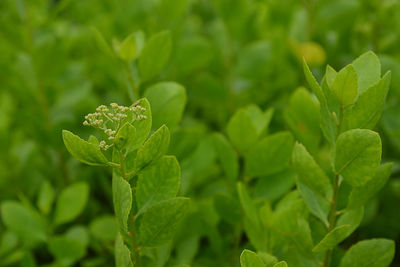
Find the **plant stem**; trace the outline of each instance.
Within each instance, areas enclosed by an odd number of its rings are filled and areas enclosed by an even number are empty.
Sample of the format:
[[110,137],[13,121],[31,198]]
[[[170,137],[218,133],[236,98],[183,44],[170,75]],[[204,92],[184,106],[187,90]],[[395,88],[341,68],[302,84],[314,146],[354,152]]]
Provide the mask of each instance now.
[[141,262],[140,257],[138,244],[137,243],[136,232],[134,227],[136,218],[135,216],[131,216],[131,221],[132,219],[130,233],[132,242],[134,258],[135,260],[135,266],[137,267],[141,267]]
[[[333,192],[330,209],[328,217],[329,226],[328,227],[328,233],[334,229],[336,224],[337,208],[337,198],[339,186],[339,176],[340,175],[336,174],[334,179]],[[330,249],[326,251],[325,256],[323,263],[323,267],[329,267],[330,263],[331,253],[332,255],[332,249]]]
[[[338,174],[335,170],[335,175],[333,183],[333,192],[331,201],[330,209],[328,217],[328,233],[334,229],[336,225],[337,209],[337,199],[339,187],[339,172]],[[343,114],[346,107],[342,105],[340,106],[339,115],[339,119],[338,123],[336,139],[337,139],[341,132],[341,127],[343,118]],[[330,265],[331,259],[332,249],[330,249],[326,251],[324,259],[323,264],[324,267],[329,267]]]
[[[137,242],[135,227],[134,228],[135,222],[136,217],[131,215],[130,217],[131,221],[131,225],[129,233],[130,234],[133,248],[133,252],[135,264],[136,267],[141,267],[141,263],[140,259],[139,248]],[[126,180],[130,179],[129,178],[129,173],[126,173],[125,166],[125,161],[126,157],[122,152],[122,151],[118,149],[117,152],[118,152],[119,160],[119,166],[118,168],[122,177]]]

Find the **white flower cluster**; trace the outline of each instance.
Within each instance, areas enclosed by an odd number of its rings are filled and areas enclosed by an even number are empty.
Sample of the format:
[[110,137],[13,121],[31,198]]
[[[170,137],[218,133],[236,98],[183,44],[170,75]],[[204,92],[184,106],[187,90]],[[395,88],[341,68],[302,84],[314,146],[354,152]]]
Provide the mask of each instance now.
[[96,113],[90,113],[85,116],[85,120],[82,124],[86,126],[91,126],[100,130],[103,131],[108,138],[105,140],[100,141],[99,146],[101,150],[107,150],[113,146],[114,139],[116,134],[125,121],[128,117],[130,122],[138,121],[147,119],[147,117],[143,114],[147,109],[139,105],[139,102],[131,107],[121,106],[115,103],[111,103],[109,107],[102,105],[96,108]]

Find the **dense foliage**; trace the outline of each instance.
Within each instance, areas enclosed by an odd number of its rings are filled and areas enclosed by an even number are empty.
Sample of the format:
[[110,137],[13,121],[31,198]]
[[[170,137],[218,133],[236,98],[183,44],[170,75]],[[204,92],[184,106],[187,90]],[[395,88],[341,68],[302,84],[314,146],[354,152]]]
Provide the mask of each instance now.
[[400,3],[394,0],[137,0],[133,1],[89,0],[1,0],[0,5],[0,229],[0,266],[46,267],[157,266],[185,267],[218,266],[264,267],[362,266],[400,266],[397,244],[400,240],[400,23]]

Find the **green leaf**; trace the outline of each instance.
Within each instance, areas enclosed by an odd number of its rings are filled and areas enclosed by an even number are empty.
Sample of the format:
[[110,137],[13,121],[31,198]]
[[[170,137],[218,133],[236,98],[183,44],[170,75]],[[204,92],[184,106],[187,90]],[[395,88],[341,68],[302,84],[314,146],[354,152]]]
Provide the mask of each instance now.
[[247,174],[251,177],[256,176],[264,176],[269,175],[280,172],[288,166],[291,158],[294,140],[292,136],[289,132],[281,132],[267,137],[258,142],[254,147],[250,149],[246,157],[246,170]]
[[333,88],[333,84],[336,78],[337,74],[336,70],[334,70],[331,66],[327,65],[326,69],[326,73],[325,75],[327,84],[329,88]]
[[323,252],[327,250],[331,249],[346,238],[350,234],[348,234],[351,227],[350,225],[342,225],[337,227],[336,227],[332,230],[313,248],[313,252]]
[[115,146],[119,149],[127,148],[129,149],[132,145],[135,139],[136,133],[136,128],[131,124],[127,121],[118,131],[115,137],[114,142]]
[[274,264],[278,262],[277,258],[274,256],[268,253],[264,252],[259,252],[258,255],[263,261],[266,265],[266,267],[273,267]]
[[344,110],[342,125],[343,123],[342,130],[345,131],[351,129],[359,128],[364,129],[370,129],[374,128],[376,124],[379,120],[382,114],[386,98],[389,88],[391,78],[391,74],[389,71],[379,82],[370,87],[361,93],[356,102],[352,105]]
[[328,104],[322,88],[315,79],[306,63],[303,58],[303,67],[306,79],[309,85],[314,93],[317,97],[320,103],[321,117],[321,128],[326,138],[331,144],[335,143],[337,127],[333,119],[333,116],[331,112],[328,108]]
[[131,260],[131,255],[129,250],[125,244],[124,244],[122,236],[118,233],[115,244],[115,266],[118,267],[133,267],[133,264]]
[[172,239],[176,229],[180,221],[186,213],[189,207],[189,199],[187,198],[178,197],[159,202],[153,205],[143,214],[138,233],[139,234],[138,241],[140,247],[155,247],[164,244]]
[[337,225],[334,229],[327,233],[324,237],[313,249],[314,252],[323,252],[334,247],[341,242],[351,234],[360,224],[362,220],[364,212],[363,213],[363,208],[358,208],[356,209],[350,210],[341,215],[337,221]]
[[344,180],[351,185],[355,187],[361,186],[368,182],[372,178],[380,164],[381,156],[381,141],[378,133],[364,129],[354,129],[343,133],[338,137],[337,142],[335,160],[335,167],[336,173],[342,175]]
[[246,216],[250,221],[257,229],[261,229],[261,224],[257,209],[254,204],[252,200],[248,194],[243,183],[239,182],[237,184],[237,188],[241,205]]
[[356,208],[348,210],[341,215],[337,221],[337,225],[350,225],[351,227],[350,229],[352,233],[358,226],[359,226],[363,218],[364,214],[364,209],[363,207],[360,207]]
[[286,169],[278,173],[268,176],[258,178],[255,186],[254,197],[259,198],[264,198],[272,202],[278,199],[288,192],[292,189],[296,182],[296,173],[291,169]]
[[364,92],[365,90],[379,81],[381,74],[381,65],[378,56],[371,51],[368,51],[353,61],[352,65],[353,65],[357,73],[358,78],[358,82],[359,92],[360,93]]
[[103,155],[98,146],[96,146],[80,138],[79,136],[75,135],[69,131],[63,129],[62,134],[64,143],[67,149],[74,157],[80,161],[89,165],[98,166],[106,165],[108,161],[104,155]]
[[97,148],[99,145],[99,140],[97,139],[98,138],[92,135],[90,135],[88,139],[88,142],[96,146]]
[[337,73],[337,75],[332,85],[331,89],[333,93],[341,104],[345,106],[352,104],[357,96],[358,92],[357,73],[353,65],[349,64]]
[[299,88],[291,95],[288,106],[285,111],[284,116],[286,122],[288,126],[293,133],[297,140],[304,144],[312,152],[317,151],[319,143],[321,138],[320,121],[320,111],[319,104],[305,88]]
[[292,161],[299,181],[304,184],[311,189],[314,193],[318,194],[324,198],[329,199],[332,195],[332,186],[328,177],[315,161],[302,144],[296,143],[296,144],[293,150]]
[[393,163],[387,163],[380,166],[371,180],[370,180],[364,185],[360,187],[355,187],[350,194],[349,199],[348,208],[351,208],[363,205],[372,197],[381,190],[386,183],[390,177],[391,171],[392,171]]
[[227,133],[230,140],[234,146],[238,149],[240,153],[246,152],[250,147],[256,143],[258,136],[257,127],[255,126],[253,121],[246,109],[239,109],[233,116],[228,123],[227,129]]
[[105,216],[98,217],[93,220],[90,224],[89,229],[92,236],[99,240],[106,242],[110,242],[114,241],[117,235],[118,229],[116,223],[115,217],[110,215],[103,215]]
[[139,212],[135,215],[137,216],[148,209],[152,205],[157,202],[171,198],[176,196],[179,190],[180,184],[180,168],[177,159],[173,156],[164,156],[147,168],[142,171],[139,175],[137,183],[136,198],[137,205]]
[[[4,255],[14,250],[14,252],[17,248],[18,244],[18,237],[14,232],[7,230],[8,231],[3,231],[2,233],[0,245],[0,255]],[[3,207],[2,205],[1,208]]]
[[226,221],[232,224],[233,225],[237,223],[240,220],[241,216],[241,212],[239,200],[227,194],[218,194],[214,196],[214,206],[216,211],[221,218]]
[[48,215],[51,211],[55,196],[54,188],[51,185],[48,181],[44,181],[41,186],[39,192],[38,198],[37,201],[37,205],[40,210],[44,215]]
[[31,211],[19,203],[14,201],[4,201],[1,205],[1,213],[2,219],[6,227],[17,235],[23,240],[28,243],[43,242],[47,239],[46,227],[41,217]]
[[137,50],[135,34],[133,33],[132,33],[124,39],[124,40],[119,47],[119,57],[123,60],[129,62],[133,60],[136,56],[137,54]]
[[298,182],[297,187],[301,195],[304,199],[311,213],[322,221],[325,225],[325,226],[329,226],[328,219],[328,215],[330,207],[330,202],[326,199],[314,192],[308,187],[300,182]]
[[277,263],[272,267],[288,267],[287,263],[285,261],[281,261]]
[[110,56],[114,55],[109,45],[101,33],[97,28],[93,27],[91,27],[92,32],[97,45],[100,50],[106,54]]
[[260,108],[257,106],[253,104],[250,105],[246,107],[247,112],[252,120],[253,120],[253,123],[257,130],[257,133],[259,136],[267,129],[270,122],[272,118],[274,111],[273,107],[269,109],[264,112],[262,112]]
[[262,260],[256,253],[246,249],[241,253],[240,258],[241,267],[266,267],[266,266]]
[[147,117],[145,120],[135,121],[131,124],[136,130],[136,134],[134,139],[131,145],[130,146],[130,150],[134,150],[141,146],[143,143],[147,138],[150,132],[152,125],[152,113],[149,102],[146,98],[142,98],[135,103],[131,107],[135,105],[136,104],[138,104],[147,110],[142,114]]
[[89,187],[85,182],[80,182],[71,185],[64,189],[60,194],[57,200],[54,219],[55,224],[61,224],[69,222],[73,220],[82,213],[86,205],[89,195]]
[[63,235],[67,238],[78,241],[79,242],[84,245],[85,249],[89,243],[89,234],[87,228],[81,225],[76,225],[67,230],[68,231]]
[[58,262],[68,266],[71,265],[86,254],[86,247],[80,242],[70,238],[62,236],[51,238],[48,244],[48,248],[50,252]]
[[128,229],[128,219],[129,215],[132,205],[132,190],[130,184],[124,179],[120,176],[116,175],[113,175],[112,182],[113,199],[114,209],[116,215],[119,228],[122,233],[127,233]]
[[135,160],[135,168],[136,172],[141,170],[152,162],[156,160],[167,152],[169,146],[170,138],[170,134],[168,128],[163,124],[157,131],[153,133],[145,143],[138,149],[137,156]]
[[334,116],[332,112],[330,112],[327,106],[327,104],[322,104],[322,102],[320,107],[321,113],[321,120],[320,125],[323,133],[328,142],[332,144],[335,144],[337,132],[337,126],[334,120]]
[[160,82],[150,87],[146,90],[144,95],[150,101],[153,112],[153,129],[159,128],[164,123],[171,131],[175,128],[181,120],[186,103],[186,92],[185,88],[181,85],[177,83],[173,82]]
[[145,45],[139,58],[139,69],[142,81],[147,81],[155,76],[164,68],[168,61],[171,53],[172,47],[172,39],[170,31],[162,31],[152,36]]
[[231,182],[232,181],[236,181],[239,171],[239,161],[237,153],[229,142],[223,135],[219,133],[214,133],[213,138],[219,161],[224,172]]
[[389,266],[392,261],[394,257],[395,251],[395,244],[392,240],[384,239],[371,239],[361,241],[351,247],[345,254],[340,263],[339,267],[385,267]]
[[326,100],[325,96],[321,87],[316,80],[308,66],[304,58],[303,59],[303,70],[307,81],[312,90],[317,97],[322,107],[322,105],[326,105]]

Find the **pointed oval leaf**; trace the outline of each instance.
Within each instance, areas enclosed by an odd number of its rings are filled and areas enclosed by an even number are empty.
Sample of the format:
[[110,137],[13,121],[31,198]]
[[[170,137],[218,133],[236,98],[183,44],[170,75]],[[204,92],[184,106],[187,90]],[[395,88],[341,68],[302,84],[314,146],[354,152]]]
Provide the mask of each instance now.
[[315,161],[302,144],[296,143],[296,144],[293,150],[292,162],[297,174],[298,180],[303,183],[308,187],[315,193],[318,194],[324,198],[330,199],[332,195],[332,186],[328,177],[325,173]]
[[321,87],[316,80],[308,66],[304,58],[303,59],[303,70],[307,81],[312,90],[317,97],[321,105],[326,105],[326,100],[325,96]]
[[351,185],[355,187],[362,186],[372,178],[380,164],[381,158],[381,140],[378,133],[364,129],[354,129],[343,133],[338,137],[337,141],[335,159],[335,167],[336,173],[342,175],[344,180]]
[[38,197],[37,201],[37,205],[41,212],[46,215],[50,213],[54,200],[55,196],[55,192],[54,189],[51,184],[47,181],[46,181],[44,182],[43,182],[40,188]]
[[63,129],[62,134],[64,143],[67,149],[71,154],[73,156],[80,161],[89,165],[98,166],[106,165],[108,161],[105,156],[101,152],[99,147],[80,138],[79,136],[75,135],[69,131]]
[[392,171],[393,163],[387,163],[380,166],[371,180],[370,179],[367,183],[360,187],[355,187],[351,192],[349,198],[348,208],[352,208],[363,205],[371,198],[377,193],[381,190],[388,180]]
[[352,104],[357,96],[358,92],[357,73],[353,65],[350,64],[338,72],[336,77],[332,85],[332,92],[343,106],[346,106]]
[[119,57],[125,61],[129,62],[133,60],[136,56],[137,54],[137,50],[135,34],[133,33],[132,33],[124,39],[124,40],[119,47]]
[[147,168],[144,169],[139,175],[137,183],[136,198],[137,205],[139,212],[135,215],[137,216],[148,209],[153,204],[157,202],[171,198],[176,196],[179,190],[180,184],[180,167],[177,159],[173,156],[163,156],[153,164]]
[[336,227],[325,235],[323,238],[313,249],[314,252],[323,252],[330,249],[334,248],[338,244],[348,237],[360,224],[362,220],[364,212],[363,213],[363,208],[358,208],[349,211],[345,213],[338,219]]
[[311,152],[317,151],[319,143],[321,138],[320,117],[320,110],[319,103],[315,99],[306,89],[301,87],[296,90],[291,96],[287,108],[285,109],[284,118],[288,126],[293,133],[297,140],[304,144]]
[[119,149],[127,148],[129,151],[129,149],[132,145],[135,139],[136,133],[136,129],[133,125],[128,122],[126,122],[118,131],[115,137],[114,142],[115,146]]
[[222,168],[228,178],[232,181],[236,181],[239,171],[239,161],[237,153],[229,142],[223,135],[219,133],[215,133],[213,137],[215,146],[217,152],[218,158],[222,166]]
[[157,131],[153,133],[147,141],[138,149],[137,156],[135,160],[135,167],[136,173],[142,169],[151,163],[151,162],[156,160],[167,152],[169,146],[170,138],[170,134],[168,128],[163,124]]
[[152,36],[145,45],[143,49],[139,58],[139,70],[142,81],[147,81],[155,76],[164,68],[168,61],[171,53],[172,47],[172,37],[170,31],[162,31]]
[[66,237],[62,236],[58,236],[51,239],[48,244],[48,248],[50,252],[54,257],[58,261],[67,263],[72,265],[76,261],[84,256],[86,252],[86,247],[80,242],[76,240]]
[[360,56],[354,60],[352,64],[357,72],[359,92],[361,93],[365,91],[365,90],[379,81],[381,74],[381,65],[378,56],[371,51],[368,51]]
[[177,83],[173,82],[160,82],[150,87],[146,90],[144,95],[149,101],[151,105],[153,112],[153,129],[159,128],[163,123],[171,130],[177,126],[181,120],[186,103],[187,100],[185,88],[181,85]]
[[253,122],[253,121],[248,113],[245,109],[239,109],[233,116],[228,123],[227,129],[227,133],[230,140],[235,147],[242,153],[246,152],[250,147],[256,143],[258,136],[257,129]]
[[266,267],[266,266],[262,260],[255,252],[246,249],[241,253],[240,258],[241,267]]
[[267,137],[263,139],[259,142],[251,149],[249,151],[246,157],[246,171],[248,175],[252,177],[257,176],[264,176],[273,174],[279,172],[288,167],[291,158],[294,141],[293,136],[288,132],[281,132]]
[[118,233],[117,236],[115,244],[115,266],[118,267],[133,267],[133,264],[131,258],[131,254],[127,246],[124,244],[123,239],[120,233]]
[[344,131],[357,128],[366,129],[373,129],[380,118],[382,114],[386,98],[389,88],[391,77],[390,71],[377,83],[367,89],[362,93],[360,95],[355,103],[349,107],[344,110],[342,124],[343,122],[342,130]]
[[7,228],[19,236],[20,239],[29,243],[41,242],[46,241],[47,238],[46,227],[43,221],[39,216],[28,209],[19,203],[14,201],[4,201],[1,205],[1,212],[2,220]]
[[277,263],[272,267],[288,267],[287,263],[285,261],[281,261]]
[[138,233],[139,234],[138,241],[140,247],[155,247],[164,244],[172,239],[178,225],[188,209],[189,205],[189,198],[178,197],[159,202],[151,206],[147,211],[143,213]]
[[384,239],[372,239],[361,241],[354,245],[349,249],[341,260],[340,267],[385,267],[389,266],[393,259],[395,252],[395,245],[392,240]]
[[122,233],[127,233],[128,229],[128,219],[129,215],[132,205],[132,190],[130,184],[124,179],[120,176],[116,175],[113,175],[112,182],[113,199],[114,209],[116,215],[119,228]]
[[313,249],[313,252],[325,252],[325,251],[333,248],[334,247],[346,238],[350,234],[348,234],[351,227],[350,225],[342,225],[337,227],[336,227],[327,234],[324,237]]
[[101,33],[97,28],[93,27],[91,29],[96,43],[99,49],[106,54],[110,56],[114,55],[109,45]]
[[85,207],[89,196],[89,185],[83,182],[79,182],[71,185],[64,189],[60,194],[57,200],[54,220],[55,224],[61,224],[69,222],[75,219],[79,215],[81,214]]

